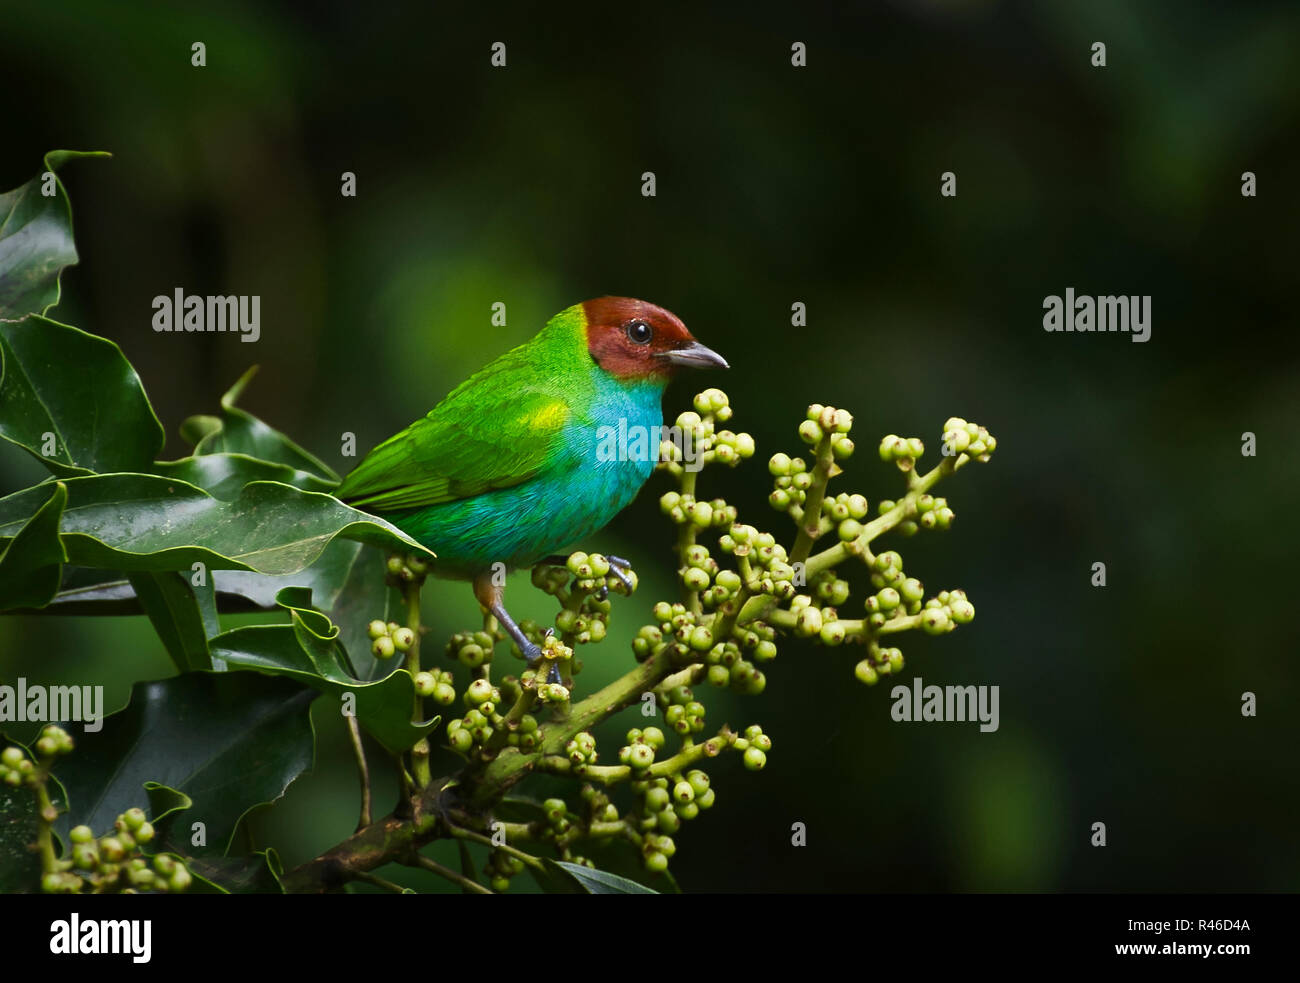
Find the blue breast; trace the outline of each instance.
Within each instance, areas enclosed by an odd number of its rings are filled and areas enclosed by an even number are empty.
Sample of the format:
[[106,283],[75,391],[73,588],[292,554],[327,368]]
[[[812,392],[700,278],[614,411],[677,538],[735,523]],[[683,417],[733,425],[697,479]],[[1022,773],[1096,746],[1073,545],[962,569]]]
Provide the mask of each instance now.
[[442,575],[470,577],[500,561],[509,569],[531,566],[549,554],[561,552],[600,529],[633,500],[657,462],[662,412],[663,383],[624,383],[600,372],[590,410],[572,420],[565,431],[565,453],[557,457],[556,464],[522,484],[390,518],[395,524],[439,553],[436,569]]

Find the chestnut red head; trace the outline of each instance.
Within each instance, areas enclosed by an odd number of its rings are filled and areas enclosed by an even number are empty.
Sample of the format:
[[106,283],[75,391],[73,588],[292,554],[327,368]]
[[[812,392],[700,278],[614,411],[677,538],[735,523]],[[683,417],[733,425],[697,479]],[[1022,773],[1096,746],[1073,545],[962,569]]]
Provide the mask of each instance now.
[[680,367],[729,367],[723,357],[696,341],[684,324],[672,313],[655,305],[635,299],[618,297],[601,297],[581,304],[585,318],[589,353],[602,368],[619,378],[669,377]]

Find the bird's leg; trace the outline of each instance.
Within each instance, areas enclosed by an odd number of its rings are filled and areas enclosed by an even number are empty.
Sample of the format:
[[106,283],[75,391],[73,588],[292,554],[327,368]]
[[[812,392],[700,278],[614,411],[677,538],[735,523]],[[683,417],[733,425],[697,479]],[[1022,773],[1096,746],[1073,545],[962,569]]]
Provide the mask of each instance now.
[[[542,657],[541,647],[530,641],[504,607],[503,602],[504,587],[493,582],[493,574],[489,571],[478,575],[473,582],[473,588],[479,603],[491,613],[518,647],[527,664],[531,667]],[[558,666],[552,664],[548,678],[549,682],[560,682]]]

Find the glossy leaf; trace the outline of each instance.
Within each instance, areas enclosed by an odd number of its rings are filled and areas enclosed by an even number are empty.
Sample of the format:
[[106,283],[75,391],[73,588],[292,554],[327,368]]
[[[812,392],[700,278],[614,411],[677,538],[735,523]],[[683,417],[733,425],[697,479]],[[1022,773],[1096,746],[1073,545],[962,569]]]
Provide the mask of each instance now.
[[[180,672],[211,669],[207,645],[208,630],[195,588],[188,575],[172,571],[139,571],[129,575],[129,581],[159,637]],[[211,597],[210,587],[206,593]]]
[[179,480],[203,489],[214,497],[227,501],[236,499],[245,485],[255,481],[275,481],[309,491],[329,492],[337,483],[285,465],[261,460],[247,455],[222,452],[184,458],[176,461],[155,463],[150,470],[154,473]]
[[[158,850],[174,850],[183,854],[225,854],[241,819],[252,809],[280,798],[290,783],[313,765],[314,737],[308,709],[316,693],[293,682],[249,673],[189,673],[163,681],[136,683],[128,707],[105,718],[100,732],[76,734],[77,750],[60,762],[60,774],[69,795],[71,811],[59,821],[61,830],[83,822],[97,831],[109,829],[117,816],[129,808],[142,805],[153,782],[190,797],[192,805],[176,828],[182,839],[156,841]],[[189,834],[192,822],[204,823],[207,846],[193,846]]]
[[59,477],[94,472],[147,471],[163,445],[164,434],[135,371],[115,343],[68,325],[34,315],[17,322],[0,322],[0,356],[3,360],[3,375],[0,379],[0,436],[21,447]]
[[[237,500],[225,503],[186,483],[143,474],[110,474],[67,479],[68,501],[62,516],[61,537],[71,564],[127,571],[187,570],[198,561],[211,570],[226,569],[249,570],[276,575],[296,572],[312,564],[336,537],[368,543],[385,548],[428,552],[387,522],[348,507],[329,495],[304,491],[274,482],[256,482],[245,487]],[[14,537],[48,494],[37,486],[0,499],[0,541]]]
[[241,454],[311,474],[332,484],[338,484],[338,476],[330,467],[291,440],[285,435],[236,405],[237,400],[258,369],[253,365],[221,398],[221,414],[217,417],[208,416],[192,417],[181,426],[182,437],[198,438],[193,450],[196,456],[229,453]]
[[62,482],[38,486],[50,497],[0,550],[0,611],[18,608],[39,608],[45,606],[59,590],[62,574],[62,566],[66,556],[59,534],[60,517],[67,498],[66,486]]
[[291,625],[248,626],[226,632],[210,640],[209,649],[215,667],[226,670],[251,669],[291,678],[327,694],[342,713],[345,694],[352,694],[355,715],[364,728],[390,751],[400,751],[408,749],[438,724],[438,717],[417,724],[410,721],[415,691],[410,675],[399,667],[382,680],[366,683],[352,675],[337,644],[338,630],[326,616],[310,607],[310,593],[295,587],[281,592],[280,603],[290,611]]
[[[543,863],[548,872],[561,879],[567,876],[577,883],[585,893],[596,894],[654,894],[659,893],[634,881],[595,869],[576,864],[544,858]],[[539,883],[544,890],[548,889],[547,883],[539,877]]]
[[251,894],[283,894],[280,879],[283,869],[275,850],[269,849],[242,857],[225,857],[207,856],[187,859],[186,863],[195,878],[195,884],[210,887],[208,891],[191,889],[190,893]]
[[[67,160],[85,157],[110,157],[109,153],[57,150],[44,155],[45,170],[19,188],[0,194],[0,319],[19,319],[30,313],[44,313],[58,302],[60,294],[60,276],[63,269],[78,262],[73,236],[70,200],[62,183],[54,173]],[[51,181],[46,179],[45,173],[54,175]],[[53,195],[42,194],[52,187]]]

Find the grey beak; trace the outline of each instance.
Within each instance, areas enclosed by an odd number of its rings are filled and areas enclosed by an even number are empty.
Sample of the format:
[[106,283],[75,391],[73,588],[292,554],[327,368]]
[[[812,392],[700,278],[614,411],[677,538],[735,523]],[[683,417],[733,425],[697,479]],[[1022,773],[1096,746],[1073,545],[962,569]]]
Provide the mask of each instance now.
[[726,369],[730,366],[722,356],[697,341],[692,342],[679,348],[665,352],[657,353],[658,357],[662,357],[675,364],[696,368],[712,367]]

